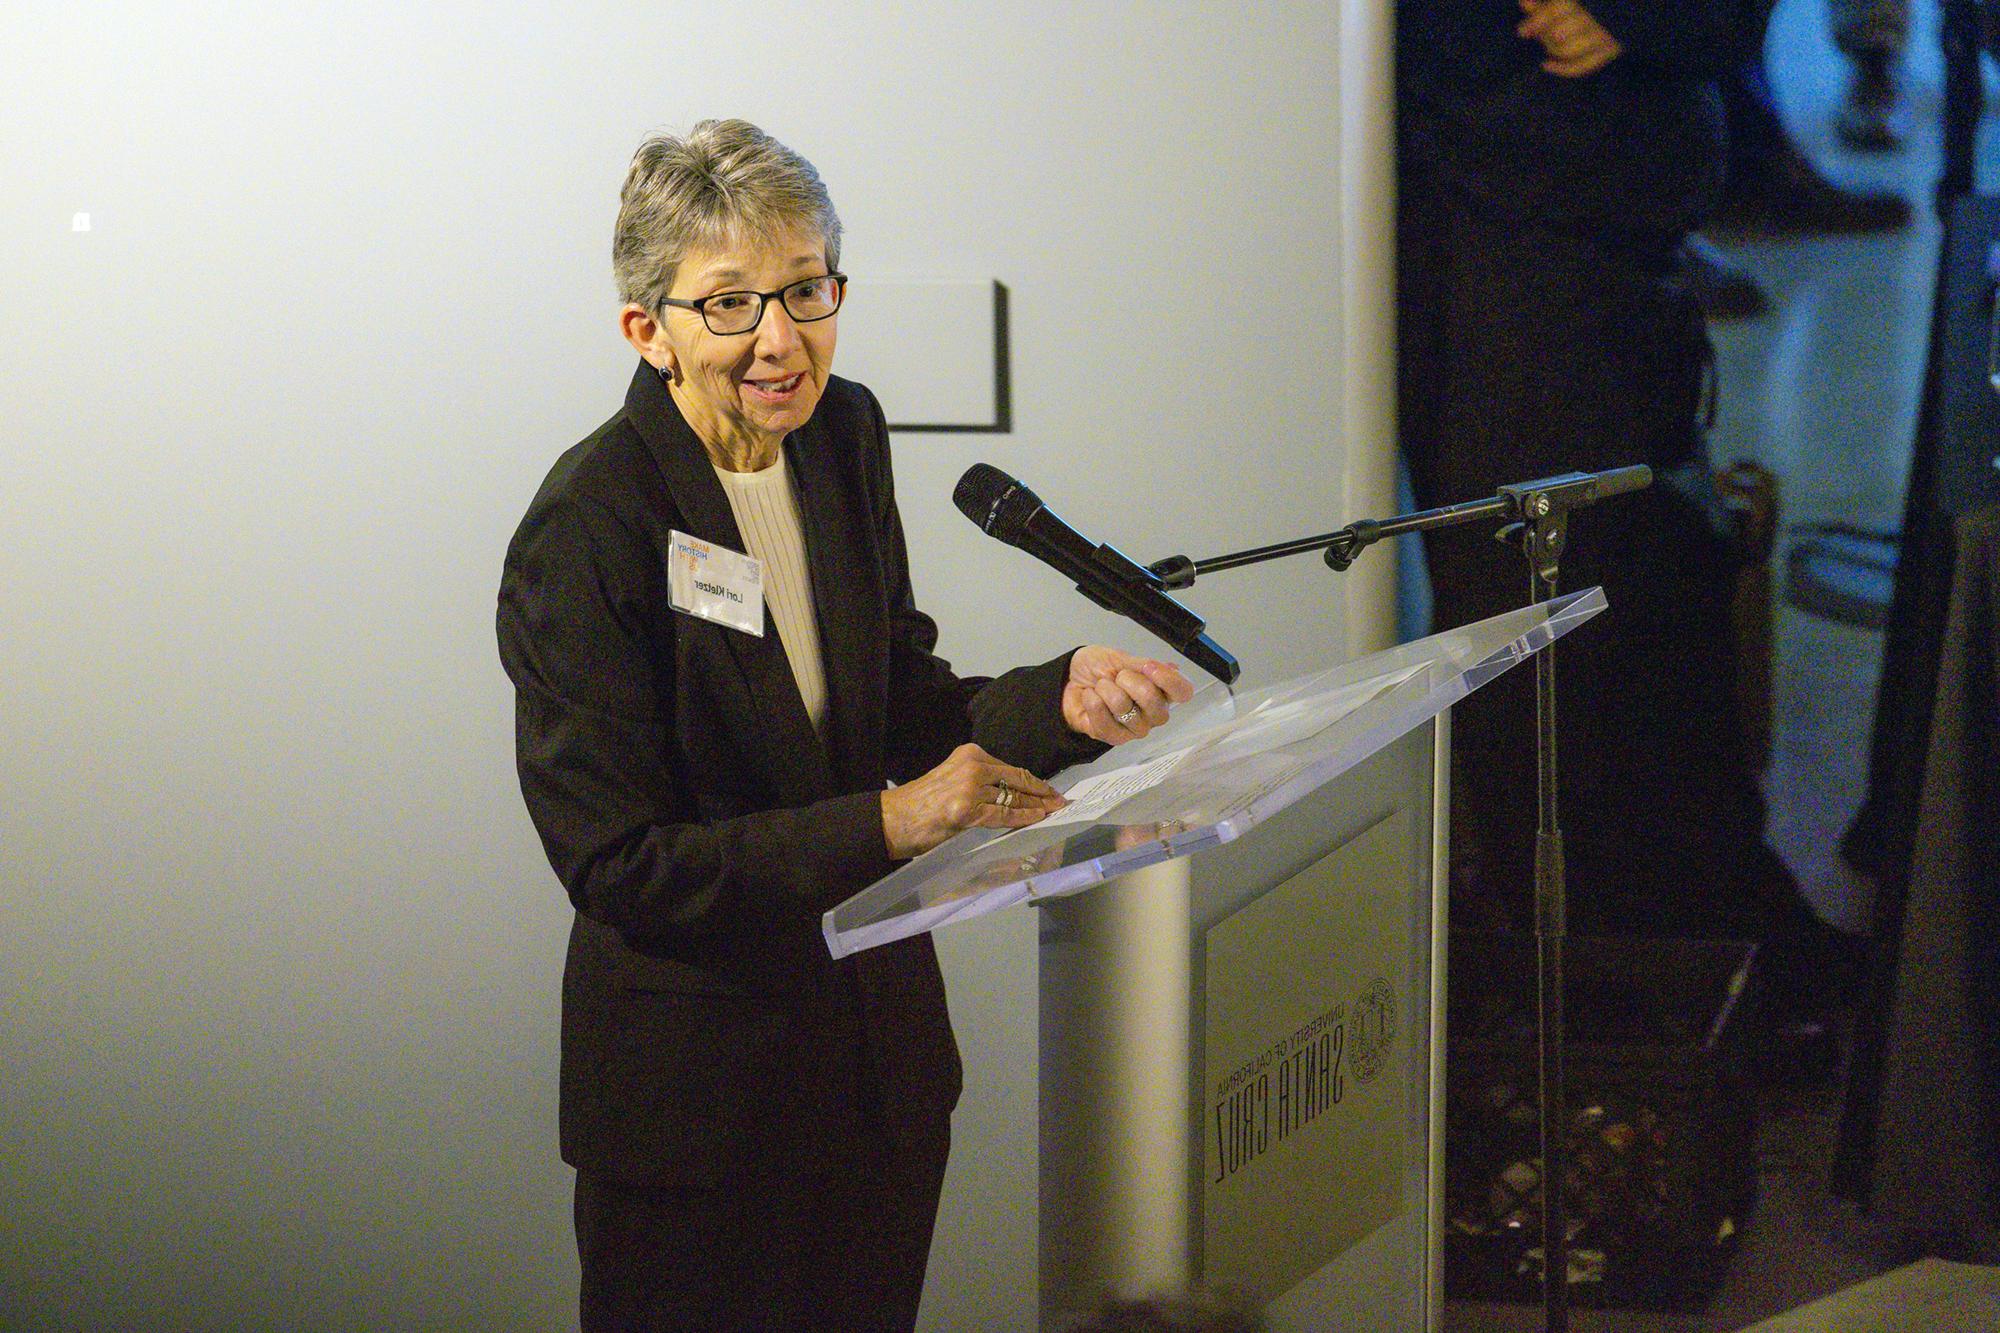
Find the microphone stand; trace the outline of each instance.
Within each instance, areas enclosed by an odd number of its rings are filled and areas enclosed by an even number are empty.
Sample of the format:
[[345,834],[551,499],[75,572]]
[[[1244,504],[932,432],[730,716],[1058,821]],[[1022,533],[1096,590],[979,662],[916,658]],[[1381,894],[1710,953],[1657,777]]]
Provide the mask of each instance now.
[[[1534,866],[1537,958],[1539,1086],[1545,1329],[1550,1333],[1568,1333],[1568,1235],[1563,1183],[1567,1174],[1567,1114],[1564,1081],[1563,965],[1566,922],[1564,851],[1557,810],[1557,744],[1555,710],[1555,646],[1553,642],[1536,654],[1536,735],[1538,810]],[[1388,537],[1454,527],[1492,517],[1506,522],[1496,537],[1519,545],[1529,565],[1531,601],[1538,603],[1556,596],[1559,566],[1572,510],[1651,484],[1651,468],[1640,465],[1593,474],[1574,472],[1499,488],[1493,497],[1380,520],[1362,520],[1331,533],[1199,561],[1172,555],[1148,567],[1170,591],[1190,587],[1199,575],[1320,549],[1328,566],[1337,572],[1348,570],[1364,548]]]

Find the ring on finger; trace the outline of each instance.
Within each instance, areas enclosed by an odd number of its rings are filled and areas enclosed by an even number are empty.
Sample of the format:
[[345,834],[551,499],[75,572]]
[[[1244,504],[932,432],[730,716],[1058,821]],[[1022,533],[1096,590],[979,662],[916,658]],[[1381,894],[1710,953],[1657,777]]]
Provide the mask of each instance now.
[[1003,808],[1011,808],[1015,802],[1015,793],[1005,780],[997,780],[997,791],[996,804]]
[[1124,726],[1130,727],[1132,723],[1140,714],[1140,710],[1135,704],[1123,712],[1114,715],[1117,722]]

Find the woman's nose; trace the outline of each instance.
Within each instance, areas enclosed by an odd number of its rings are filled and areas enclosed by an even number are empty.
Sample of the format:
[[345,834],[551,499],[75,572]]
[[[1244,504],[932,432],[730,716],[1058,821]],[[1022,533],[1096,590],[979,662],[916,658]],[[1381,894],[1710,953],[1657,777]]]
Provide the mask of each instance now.
[[798,345],[800,338],[798,327],[780,300],[768,300],[757,331],[757,346],[759,353],[769,359],[777,359],[788,353]]

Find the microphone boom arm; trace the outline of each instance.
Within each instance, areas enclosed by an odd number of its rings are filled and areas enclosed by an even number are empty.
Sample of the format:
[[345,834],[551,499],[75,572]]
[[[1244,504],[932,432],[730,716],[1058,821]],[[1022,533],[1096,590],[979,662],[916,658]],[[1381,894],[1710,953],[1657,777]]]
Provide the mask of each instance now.
[[[1426,510],[1382,520],[1360,520],[1338,531],[1242,551],[1197,562],[1179,554],[1155,562],[1145,570],[1167,591],[1192,587],[1197,576],[1320,549],[1329,568],[1342,573],[1354,563],[1363,549],[1385,538],[1452,527],[1491,517],[1541,525],[1544,545],[1554,542],[1547,555],[1551,560],[1561,554],[1568,512],[1607,498],[1643,488],[1653,480],[1651,467],[1636,465],[1595,473],[1573,472],[1500,487],[1493,497]],[[1517,534],[1511,524],[1499,535],[1511,543]]]

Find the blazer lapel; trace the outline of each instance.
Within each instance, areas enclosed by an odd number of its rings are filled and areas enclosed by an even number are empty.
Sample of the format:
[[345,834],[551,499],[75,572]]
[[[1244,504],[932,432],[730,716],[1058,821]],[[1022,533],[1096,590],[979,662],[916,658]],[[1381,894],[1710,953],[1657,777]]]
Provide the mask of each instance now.
[[784,444],[798,489],[828,689],[828,739],[837,780],[845,791],[879,786],[882,780],[887,680],[888,633],[867,497],[854,479],[859,470],[837,451],[853,446],[830,438],[818,415]]
[[[834,777],[827,754],[812,726],[767,603],[761,638],[716,625],[701,628],[720,637],[745,681],[756,715],[744,720],[765,749],[766,771],[774,776],[782,803],[800,806],[836,793]],[[748,551],[726,495],[705,450],[651,366],[642,360],[627,393],[626,410],[659,468],[688,534],[741,552]],[[808,547],[811,551],[811,517],[807,518]]]

